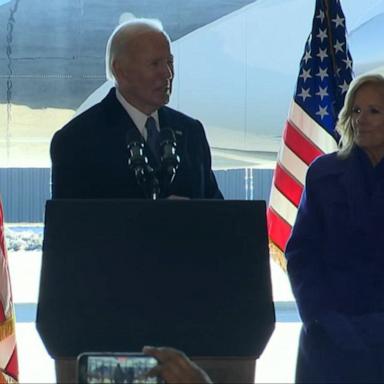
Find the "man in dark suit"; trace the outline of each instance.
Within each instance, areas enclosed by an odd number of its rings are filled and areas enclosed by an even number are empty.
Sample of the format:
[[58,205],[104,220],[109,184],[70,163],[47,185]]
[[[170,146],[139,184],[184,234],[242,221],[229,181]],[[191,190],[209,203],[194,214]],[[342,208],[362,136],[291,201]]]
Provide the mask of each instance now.
[[[163,30],[161,24],[151,20],[137,19],[121,25],[113,32],[108,42],[106,54],[107,77],[115,81],[115,86],[103,100],[72,120],[54,135],[51,144],[52,174],[52,198],[145,198],[145,190],[139,186],[132,167],[128,166],[129,152],[127,145],[132,141],[142,141],[144,145],[144,155],[149,161],[149,166],[155,170],[160,167],[161,157],[158,139],[161,130],[171,129],[175,135],[176,151],[180,159],[176,175],[171,185],[163,188],[162,197],[176,196],[190,198],[223,198],[211,168],[211,154],[202,124],[197,120],[165,106],[169,100],[174,72],[169,38]],[[154,138],[155,145],[151,147],[149,134]]]
[[[108,41],[106,53],[107,77],[115,82],[115,86],[102,101],[76,117],[54,135],[51,145],[52,173],[52,198],[139,198],[148,197],[137,181],[134,171],[128,164],[130,156],[127,145],[135,140],[144,142],[143,152],[151,168],[156,169],[161,165],[161,150],[159,162],[159,141],[156,145],[156,136],[166,129],[171,129],[175,136],[177,154],[180,159],[174,180],[160,196],[172,198],[223,198],[211,168],[211,154],[202,124],[197,120],[165,106],[169,101],[174,73],[173,64],[173,57],[170,50],[170,41],[159,22],[153,20],[135,19],[117,27]],[[194,360],[200,365],[219,382],[253,382],[255,359],[235,361],[215,357]],[[56,371],[59,382],[75,382],[75,360],[56,360]]]

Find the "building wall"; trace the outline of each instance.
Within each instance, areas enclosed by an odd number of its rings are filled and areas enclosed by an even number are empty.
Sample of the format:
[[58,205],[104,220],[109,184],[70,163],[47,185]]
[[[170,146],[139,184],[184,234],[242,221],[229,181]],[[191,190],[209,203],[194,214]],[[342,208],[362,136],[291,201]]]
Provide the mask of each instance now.
[[[44,211],[45,201],[50,198],[50,168],[0,168],[0,193],[2,198],[5,217],[5,221],[9,223],[40,223],[44,221]],[[226,170],[214,171],[220,188],[226,199],[255,200],[264,200],[268,201],[273,174],[273,170],[269,169],[237,169],[233,170]]]
[[24,222],[28,223],[43,222],[45,201],[50,198],[50,168],[0,168],[0,192],[2,199],[5,217],[5,221],[9,223],[17,223]]

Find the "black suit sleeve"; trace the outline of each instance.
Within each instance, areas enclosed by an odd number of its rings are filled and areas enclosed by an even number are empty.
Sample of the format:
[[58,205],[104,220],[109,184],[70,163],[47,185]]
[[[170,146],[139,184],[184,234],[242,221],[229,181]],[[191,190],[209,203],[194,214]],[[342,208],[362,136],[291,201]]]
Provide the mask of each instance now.
[[51,195],[53,199],[60,198],[68,198],[77,197],[74,188],[78,185],[74,162],[75,154],[73,153],[74,147],[66,143],[66,139],[60,131],[55,133],[51,142],[50,153],[52,165],[51,174]]
[[64,198],[95,198],[99,192],[98,179],[98,174],[93,171],[95,167],[91,165],[93,157],[93,148],[89,144],[87,138],[83,135],[78,133],[74,134],[75,130],[62,129],[55,133],[51,142],[50,153],[52,165],[51,174],[51,194],[53,199]]
[[199,129],[196,130],[197,134],[196,150],[200,159],[200,164],[202,176],[202,197],[210,199],[223,199],[223,195],[219,189],[215,176],[212,170],[212,165],[210,148],[208,143],[204,129],[202,124],[198,120]]

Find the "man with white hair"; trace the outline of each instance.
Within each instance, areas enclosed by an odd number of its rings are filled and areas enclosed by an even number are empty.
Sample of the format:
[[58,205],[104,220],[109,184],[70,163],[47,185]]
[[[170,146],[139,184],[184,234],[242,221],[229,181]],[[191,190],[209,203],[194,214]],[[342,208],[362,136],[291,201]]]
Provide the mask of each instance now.
[[[102,101],[77,116],[55,134],[51,143],[52,175],[52,198],[142,198],[146,196],[129,164],[129,152],[127,147],[132,139],[143,143],[143,151],[151,168],[157,169],[160,164],[158,153],[159,143],[150,139],[160,135],[163,129],[170,129],[175,136],[176,148],[179,164],[173,180],[161,197],[170,198],[223,198],[211,168],[211,155],[203,126],[199,121],[166,106],[171,94],[174,70],[169,38],[158,21],[145,19],[133,19],[122,24],[115,29],[108,41],[106,52],[106,65],[107,77],[115,82],[115,86]],[[237,380],[242,371],[229,359],[195,360],[210,372],[210,366],[215,371],[212,377],[220,382],[251,381],[247,379]],[[56,361],[58,382],[75,382],[75,360],[64,361]],[[254,360],[250,367],[250,376],[253,381]],[[228,371],[235,372],[235,376],[228,376]],[[241,366],[245,365],[242,359]]]
[[106,52],[106,67],[107,77],[115,82],[115,86],[103,100],[73,119],[55,134],[51,143],[52,175],[52,198],[139,198],[148,197],[137,179],[133,168],[128,166],[129,154],[127,146],[132,141],[141,141],[150,167],[155,170],[160,168],[161,151],[159,145],[159,136],[166,130],[171,130],[175,136],[176,150],[180,160],[172,183],[162,190],[162,197],[207,198],[223,198],[211,168],[211,154],[202,123],[166,106],[171,94],[174,71],[169,37],[164,31],[160,22],[152,19],[133,19],[122,24],[115,29],[108,41]]

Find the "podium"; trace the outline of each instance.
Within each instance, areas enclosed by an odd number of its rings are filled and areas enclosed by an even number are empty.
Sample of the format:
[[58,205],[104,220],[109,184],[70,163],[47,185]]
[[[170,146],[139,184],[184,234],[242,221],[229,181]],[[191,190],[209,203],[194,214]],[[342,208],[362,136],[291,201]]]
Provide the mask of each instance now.
[[266,224],[265,201],[188,200],[184,201],[156,200],[49,200],[46,205],[42,264],[36,326],[48,353],[55,359],[72,358],[85,351],[140,351],[144,345],[165,345],[180,349],[190,356],[217,356],[260,357],[274,329],[275,317],[272,297]]

